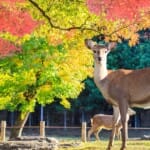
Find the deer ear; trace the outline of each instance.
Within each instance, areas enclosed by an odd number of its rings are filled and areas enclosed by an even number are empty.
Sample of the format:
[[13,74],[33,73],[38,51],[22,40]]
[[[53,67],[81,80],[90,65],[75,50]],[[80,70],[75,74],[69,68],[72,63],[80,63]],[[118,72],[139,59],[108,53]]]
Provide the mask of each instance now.
[[117,43],[115,42],[110,42],[108,45],[108,50],[110,51],[114,48],[116,47]]
[[85,39],[85,44],[87,48],[92,49],[96,44],[97,43],[89,39]]

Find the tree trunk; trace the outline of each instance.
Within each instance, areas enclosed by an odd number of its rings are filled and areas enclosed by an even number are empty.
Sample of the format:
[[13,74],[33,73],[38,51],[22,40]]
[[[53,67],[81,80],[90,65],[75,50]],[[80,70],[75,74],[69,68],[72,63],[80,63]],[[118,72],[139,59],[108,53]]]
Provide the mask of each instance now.
[[23,115],[24,116],[22,119],[22,115],[20,112],[19,115],[15,123],[15,125],[16,127],[12,129],[10,136],[10,139],[16,139],[16,138],[21,136],[22,134],[23,129],[26,122],[30,113],[28,112]]

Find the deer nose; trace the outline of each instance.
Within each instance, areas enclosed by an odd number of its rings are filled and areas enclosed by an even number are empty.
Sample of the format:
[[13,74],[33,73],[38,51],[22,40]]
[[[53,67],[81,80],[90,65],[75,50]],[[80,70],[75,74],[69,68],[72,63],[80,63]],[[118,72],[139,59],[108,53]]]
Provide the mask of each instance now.
[[101,61],[101,57],[98,57],[98,61]]

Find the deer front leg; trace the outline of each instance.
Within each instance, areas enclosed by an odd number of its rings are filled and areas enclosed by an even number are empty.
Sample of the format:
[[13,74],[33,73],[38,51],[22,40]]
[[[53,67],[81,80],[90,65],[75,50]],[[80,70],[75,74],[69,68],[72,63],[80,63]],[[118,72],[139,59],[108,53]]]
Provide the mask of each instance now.
[[128,104],[123,104],[119,106],[120,108],[121,120],[123,129],[122,127],[122,146],[120,150],[125,150],[126,148],[126,141],[128,137],[128,121],[129,117],[128,112]]
[[110,136],[109,143],[107,149],[107,150],[111,150],[111,146],[112,147],[115,136],[116,130],[116,126],[118,123],[120,119],[120,114],[119,107],[113,106],[113,118],[112,131]]
[[91,128],[88,132],[88,141],[90,141],[91,134],[93,133],[93,128]]

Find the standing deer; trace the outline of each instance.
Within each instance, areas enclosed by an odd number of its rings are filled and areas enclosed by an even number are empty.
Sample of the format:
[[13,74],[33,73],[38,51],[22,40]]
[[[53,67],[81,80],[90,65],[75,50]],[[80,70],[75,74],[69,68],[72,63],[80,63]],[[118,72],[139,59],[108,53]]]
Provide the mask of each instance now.
[[129,70],[121,69],[114,71],[116,70],[107,70],[107,56],[110,51],[114,48],[116,44],[113,42],[111,42],[107,45],[100,45],[93,41],[89,39],[85,39],[85,44],[88,48],[92,50],[94,54],[94,81],[96,85],[99,89],[107,101],[109,103],[113,105],[111,106],[117,106],[114,112],[113,113],[113,127],[108,146],[108,148],[106,149],[110,150],[112,146],[114,138],[117,122],[118,124],[119,118],[120,117],[121,117],[122,127],[123,125],[122,134],[122,143],[121,150],[125,150],[126,148],[126,144],[128,125],[127,127],[128,109],[130,107],[150,108],[150,68],[141,69],[137,70]]

